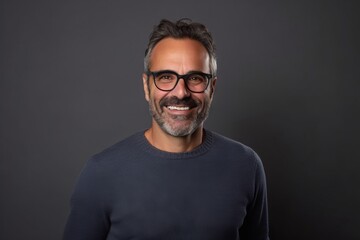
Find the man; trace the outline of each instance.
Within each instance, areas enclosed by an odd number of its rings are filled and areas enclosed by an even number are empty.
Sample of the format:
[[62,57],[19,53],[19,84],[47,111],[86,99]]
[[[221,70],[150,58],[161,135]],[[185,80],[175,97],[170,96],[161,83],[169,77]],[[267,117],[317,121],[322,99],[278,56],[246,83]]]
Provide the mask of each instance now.
[[256,153],[244,145],[204,129],[203,124],[208,115],[216,84],[216,60],[213,40],[211,35],[203,25],[183,18],[175,23],[163,20],[155,27],[146,50],[143,79],[144,92],[152,117],[151,127],[144,132],[139,132],[96,155],[88,161],[81,174],[71,200],[71,211],[64,234],[64,240],[100,240],[145,239],[168,240],[176,239],[187,240],[203,240],[268,239],[268,224],[265,176],[261,162]]

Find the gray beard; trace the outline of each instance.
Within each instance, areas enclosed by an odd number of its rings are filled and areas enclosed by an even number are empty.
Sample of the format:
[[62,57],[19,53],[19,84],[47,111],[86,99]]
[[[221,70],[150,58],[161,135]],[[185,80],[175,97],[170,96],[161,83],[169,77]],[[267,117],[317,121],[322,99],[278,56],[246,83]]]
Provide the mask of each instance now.
[[[155,121],[164,132],[172,136],[179,137],[187,136],[190,135],[196,130],[200,127],[207,118],[209,113],[210,104],[207,106],[205,106],[205,110],[197,115],[195,119],[194,118],[188,126],[175,128],[171,126],[172,125],[167,122],[166,122],[164,118],[157,112],[152,100],[150,100],[149,103],[149,110],[150,114]],[[173,119],[181,121],[186,119],[186,117],[182,116],[174,116]]]

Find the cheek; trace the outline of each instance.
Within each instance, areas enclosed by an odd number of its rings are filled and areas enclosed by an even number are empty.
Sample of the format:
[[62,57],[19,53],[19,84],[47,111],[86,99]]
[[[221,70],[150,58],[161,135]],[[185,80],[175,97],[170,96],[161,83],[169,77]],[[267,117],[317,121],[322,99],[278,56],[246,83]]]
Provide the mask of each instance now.
[[165,97],[167,97],[165,96],[167,95],[162,92],[157,91],[157,89],[151,89],[149,99],[150,97],[150,101],[152,101],[154,105],[155,105],[157,109],[159,106],[158,107],[160,100],[161,100]]
[[206,92],[206,93],[199,95],[194,95],[193,98],[194,100],[199,102],[203,106],[207,104],[211,101],[210,94]]

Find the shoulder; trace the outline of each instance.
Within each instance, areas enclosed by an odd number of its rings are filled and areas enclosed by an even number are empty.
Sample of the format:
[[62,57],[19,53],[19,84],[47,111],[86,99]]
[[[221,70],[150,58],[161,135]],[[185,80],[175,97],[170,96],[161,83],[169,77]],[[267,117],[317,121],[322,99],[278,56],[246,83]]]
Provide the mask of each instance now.
[[250,147],[240,142],[222,135],[218,133],[214,132],[210,132],[211,136],[212,135],[214,147],[220,149],[224,150],[229,151],[232,153],[235,152],[239,154],[242,154],[258,158],[258,157],[255,151]]
[[222,164],[226,164],[232,168],[228,171],[230,172],[234,171],[236,175],[244,177],[243,179],[247,179],[249,181],[254,181],[251,185],[257,188],[266,188],[266,179],[264,167],[262,161],[256,152],[250,147],[242,143],[224,136],[217,133],[212,132],[213,142],[213,147],[212,151],[218,156],[221,156],[221,160]]
[[126,138],[119,141],[111,146],[92,156],[90,160],[89,159],[89,164],[101,165],[108,164],[112,164],[110,163],[121,161],[121,159],[128,159],[129,157],[130,156],[139,152],[139,146],[141,145],[141,141],[143,141],[143,132],[138,132]]
[[229,159],[235,161],[252,165],[256,168],[262,165],[261,160],[257,153],[250,147],[240,142],[222,135],[218,133],[210,131],[211,136],[212,134],[213,147],[212,151],[222,155],[224,159]]
[[137,139],[141,137],[141,133],[139,132],[118,142],[113,145],[94,155],[89,159],[88,159],[83,168],[78,179],[78,188],[83,189],[88,187],[101,189],[105,186],[110,186],[114,178],[118,178],[127,166],[132,158],[129,156],[132,156],[138,152],[136,144]]

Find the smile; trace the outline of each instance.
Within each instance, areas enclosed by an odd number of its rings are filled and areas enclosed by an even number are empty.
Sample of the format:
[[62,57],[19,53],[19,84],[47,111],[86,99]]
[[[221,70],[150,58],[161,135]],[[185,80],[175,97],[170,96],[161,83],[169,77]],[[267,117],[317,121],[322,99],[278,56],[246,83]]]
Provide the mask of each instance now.
[[168,109],[171,110],[185,111],[190,109],[190,107],[186,106],[167,106]]

